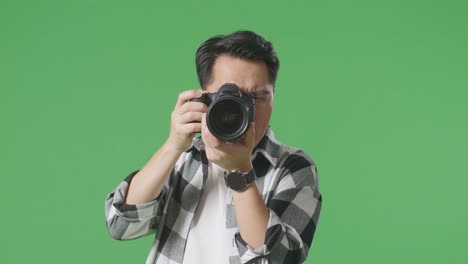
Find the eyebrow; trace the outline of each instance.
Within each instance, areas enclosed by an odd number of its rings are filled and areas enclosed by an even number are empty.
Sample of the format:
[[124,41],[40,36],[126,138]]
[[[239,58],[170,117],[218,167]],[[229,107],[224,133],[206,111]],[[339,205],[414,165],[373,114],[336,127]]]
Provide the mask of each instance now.
[[266,88],[262,88],[262,89],[257,90],[251,93],[254,96],[258,96],[267,95],[271,94],[271,91]]

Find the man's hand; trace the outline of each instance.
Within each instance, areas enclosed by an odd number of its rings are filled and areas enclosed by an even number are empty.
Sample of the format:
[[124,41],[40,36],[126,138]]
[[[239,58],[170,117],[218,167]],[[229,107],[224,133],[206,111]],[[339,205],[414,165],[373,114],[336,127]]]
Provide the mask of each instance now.
[[204,113],[201,119],[201,132],[208,160],[209,160],[226,170],[238,169],[246,172],[251,170],[253,167],[251,161],[251,155],[255,146],[255,127],[253,122],[251,122],[245,135],[237,142],[224,142],[215,137],[209,130],[206,123],[206,114]]
[[204,103],[198,102],[192,102],[187,100],[200,97],[203,93],[202,90],[188,90],[180,93],[175,107],[171,115],[171,127],[170,134],[166,142],[166,144],[175,150],[181,152],[185,151],[190,145],[195,134],[201,131],[201,123],[202,115],[207,111],[207,107]]

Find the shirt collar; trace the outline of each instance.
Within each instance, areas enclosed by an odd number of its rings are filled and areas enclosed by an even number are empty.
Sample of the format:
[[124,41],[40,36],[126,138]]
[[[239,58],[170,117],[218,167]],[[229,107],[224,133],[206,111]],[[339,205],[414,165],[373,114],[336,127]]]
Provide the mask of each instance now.
[[[261,155],[269,161],[271,165],[276,166],[279,157],[281,144],[279,141],[277,141],[272,130],[270,126],[269,126],[266,131],[265,135],[263,137],[254,149],[251,158],[252,161],[258,156],[256,155]],[[195,150],[200,151],[203,147],[203,142],[200,136],[193,139],[190,147],[185,151],[188,152]]]

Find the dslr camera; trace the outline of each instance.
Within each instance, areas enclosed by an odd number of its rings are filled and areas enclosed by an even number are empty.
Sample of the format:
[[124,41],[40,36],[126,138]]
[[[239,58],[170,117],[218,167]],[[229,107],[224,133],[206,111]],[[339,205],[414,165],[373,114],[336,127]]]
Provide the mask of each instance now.
[[237,85],[230,83],[224,83],[216,93],[204,93],[201,97],[192,99],[189,101],[202,102],[208,106],[206,117],[206,121],[208,128],[212,134],[222,141],[235,141],[241,138],[247,131],[250,123],[254,120],[255,112],[255,101],[252,94],[242,92]]

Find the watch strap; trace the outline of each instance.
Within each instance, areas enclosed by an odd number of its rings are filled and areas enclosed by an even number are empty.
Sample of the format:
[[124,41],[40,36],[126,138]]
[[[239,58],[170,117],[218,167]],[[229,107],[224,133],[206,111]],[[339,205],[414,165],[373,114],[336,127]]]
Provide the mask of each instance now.
[[252,169],[247,173],[245,175],[247,182],[247,184],[249,184],[255,181],[255,173],[254,169]]

